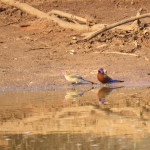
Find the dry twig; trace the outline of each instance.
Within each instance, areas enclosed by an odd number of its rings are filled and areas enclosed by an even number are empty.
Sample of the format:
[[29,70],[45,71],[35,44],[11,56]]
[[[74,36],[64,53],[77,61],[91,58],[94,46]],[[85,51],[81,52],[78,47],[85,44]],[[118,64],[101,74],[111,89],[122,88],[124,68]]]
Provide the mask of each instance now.
[[145,14],[137,16],[122,20],[118,22],[108,25],[107,25],[103,28],[94,32],[93,32],[87,36],[82,40],[85,40],[86,41],[91,39],[95,37],[101,33],[116,27],[126,23],[127,23],[143,18],[150,17],[150,13],[146,13],[148,14]]
[[108,52],[102,52],[100,53],[107,54],[116,54],[123,55],[132,56],[139,57],[139,55],[130,53],[125,53],[119,52],[112,51]]

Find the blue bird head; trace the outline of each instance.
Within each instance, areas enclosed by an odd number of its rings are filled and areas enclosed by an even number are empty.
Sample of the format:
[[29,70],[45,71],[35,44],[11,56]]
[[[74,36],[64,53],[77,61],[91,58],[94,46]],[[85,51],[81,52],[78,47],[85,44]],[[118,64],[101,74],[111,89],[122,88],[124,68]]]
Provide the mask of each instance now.
[[104,74],[104,69],[103,68],[99,68],[98,71],[100,73]]

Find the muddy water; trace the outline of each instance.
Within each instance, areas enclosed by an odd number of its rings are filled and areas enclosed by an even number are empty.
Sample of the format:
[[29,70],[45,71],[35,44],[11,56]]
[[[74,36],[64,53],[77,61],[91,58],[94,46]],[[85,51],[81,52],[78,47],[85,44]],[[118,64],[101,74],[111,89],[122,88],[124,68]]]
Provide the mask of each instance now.
[[150,146],[150,86],[123,87],[121,86],[92,87],[89,85],[79,85],[68,88],[62,88],[47,90],[32,89],[28,90],[1,90],[0,95],[0,149],[18,149],[22,150],[26,149],[45,150],[96,150],[100,149],[107,150],[148,150]]

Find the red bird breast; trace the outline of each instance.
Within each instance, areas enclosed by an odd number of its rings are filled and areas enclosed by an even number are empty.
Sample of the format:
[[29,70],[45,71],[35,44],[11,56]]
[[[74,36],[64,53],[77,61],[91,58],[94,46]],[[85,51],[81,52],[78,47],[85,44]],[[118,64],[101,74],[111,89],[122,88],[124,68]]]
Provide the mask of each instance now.
[[103,69],[101,68],[99,69],[98,70],[97,79],[102,83],[112,83],[119,82],[123,82],[125,81],[117,80],[111,78],[106,74],[105,73]]
[[105,83],[109,82],[109,78],[105,77],[105,75],[103,74],[98,72],[97,77],[97,78],[100,82]]

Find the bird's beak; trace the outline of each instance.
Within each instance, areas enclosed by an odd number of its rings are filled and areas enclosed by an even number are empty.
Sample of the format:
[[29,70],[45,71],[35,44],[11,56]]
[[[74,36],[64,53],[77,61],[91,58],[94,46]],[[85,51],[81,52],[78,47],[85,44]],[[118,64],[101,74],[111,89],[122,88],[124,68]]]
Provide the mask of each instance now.
[[61,70],[61,73],[64,75],[67,73],[63,70]]
[[107,70],[105,69],[104,68],[104,73],[107,74]]

